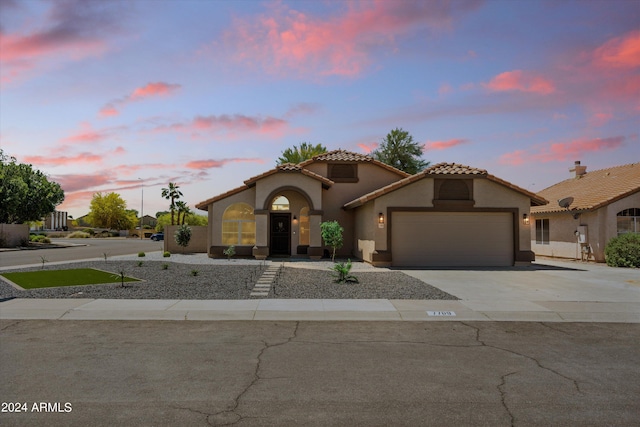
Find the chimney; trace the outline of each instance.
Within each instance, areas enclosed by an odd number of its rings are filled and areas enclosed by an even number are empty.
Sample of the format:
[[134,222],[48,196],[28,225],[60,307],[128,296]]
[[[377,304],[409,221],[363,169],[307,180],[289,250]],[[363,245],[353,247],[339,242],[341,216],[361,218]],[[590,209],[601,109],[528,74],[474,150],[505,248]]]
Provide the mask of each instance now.
[[581,166],[581,162],[579,161],[575,161],[574,166],[573,168],[569,169],[569,172],[574,173],[575,173],[575,178],[579,178],[586,174],[586,171],[587,167],[585,166]]

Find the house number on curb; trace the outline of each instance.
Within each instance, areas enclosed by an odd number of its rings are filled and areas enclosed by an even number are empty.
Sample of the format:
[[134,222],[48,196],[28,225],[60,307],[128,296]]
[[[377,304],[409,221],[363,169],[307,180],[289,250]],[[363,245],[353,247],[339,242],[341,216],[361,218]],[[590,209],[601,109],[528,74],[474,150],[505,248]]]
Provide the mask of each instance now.
[[455,312],[451,311],[427,311],[428,316],[456,316]]

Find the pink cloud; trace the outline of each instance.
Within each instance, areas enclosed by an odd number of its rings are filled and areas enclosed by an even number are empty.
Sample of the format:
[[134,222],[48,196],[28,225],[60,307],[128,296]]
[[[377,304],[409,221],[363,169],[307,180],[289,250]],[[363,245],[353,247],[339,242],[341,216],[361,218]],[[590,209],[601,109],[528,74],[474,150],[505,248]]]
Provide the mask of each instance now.
[[596,127],[600,127],[606,124],[607,123],[614,117],[612,113],[608,112],[594,112],[596,113],[592,114],[588,122],[589,126]]
[[286,120],[269,116],[265,117],[253,116],[248,116],[240,114],[230,115],[223,115],[197,116],[188,123],[175,123],[165,126],[159,126],[154,129],[155,132],[182,132],[190,134],[192,138],[197,138],[202,137],[202,133],[219,133],[226,132],[228,136],[233,136],[237,133],[255,133],[263,135],[281,135],[288,127],[288,123]]
[[[59,183],[65,192],[65,193],[72,193],[112,183],[113,178],[111,174],[68,174],[66,175],[58,175],[53,177],[54,181]],[[65,201],[66,199],[66,194],[65,195]]]
[[214,168],[219,168],[224,166],[230,163],[251,162],[256,163],[264,163],[264,159],[252,158],[234,158],[230,159],[225,159],[217,160],[213,159],[192,161],[188,162],[185,166],[190,169],[203,170]]
[[51,6],[46,13],[22,18],[14,18],[22,28],[16,31],[2,33],[0,39],[0,75],[3,83],[8,83],[27,76],[36,70],[41,73],[54,66],[103,54],[109,47],[108,38],[119,32],[122,16],[118,12],[122,5],[115,3],[83,3],[82,8],[74,2],[60,2],[50,2]]
[[438,141],[428,142],[424,144],[424,150],[442,150],[454,147],[459,145],[468,143],[470,141],[466,139],[453,139],[445,141]]
[[593,55],[594,61],[597,65],[604,67],[619,68],[635,68],[640,66],[640,31],[632,31],[622,36],[614,38],[610,40],[594,51]]
[[365,153],[369,154],[377,148],[379,144],[375,142],[367,144],[365,143],[358,143],[357,146],[361,148]]
[[550,143],[544,144],[534,147],[530,150],[517,150],[513,152],[503,154],[500,158],[500,163],[506,164],[517,165],[530,162],[539,162],[562,161],[578,158],[589,152],[596,152],[614,150],[622,146],[626,139],[623,135],[614,137],[590,139],[591,140],[575,140],[567,142],[557,143]]
[[331,76],[356,76],[362,73],[372,61],[372,56],[375,51],[385,47],[389,52],[393,52],[395,39],[412,33],[418,30],[448,28],[457,13],[476,8],[479,1],[453,3],[372,1],[344,3],[345,7],[341,12],[332,16],[315,17],[290,8],[280,3],[270,7],[269,13],[245,20],[236,19],[232,29],[225,34],[225,42],[237,61],[250,65],[258,64],[261,70],[284,75],[295,73],[302,77]]
[[173,94],[181,88],[181,84],[172,84],[164,82],[152,82],[135,89],[129,94],[119,99],[113,100],[106,104],[100,109],[99,114],[100,117],[107,117],[117,115],[119,114],[119,109],[132,102],[139,101],[148,98],[155,97],[168,96]]
[[103,158],[102,156],[86,152],[71,156],[27,156],[24,158],[25,162],[37,165],[44,165],[55,166],[75,164],[96,163],[100,163]]
[[520,70],[514,70],[501,73],[496,76],[490,81],[483,85],[491,91],[501,92],[506,91],[518,91],[542,94],[550,94],[556,91],[553,82],[534,73]]
[[438,90],[438,93],[441,95],[449,93],[453,91],[453,90],[452,86],[447,83],[442,83],[444,84],[441,84]]

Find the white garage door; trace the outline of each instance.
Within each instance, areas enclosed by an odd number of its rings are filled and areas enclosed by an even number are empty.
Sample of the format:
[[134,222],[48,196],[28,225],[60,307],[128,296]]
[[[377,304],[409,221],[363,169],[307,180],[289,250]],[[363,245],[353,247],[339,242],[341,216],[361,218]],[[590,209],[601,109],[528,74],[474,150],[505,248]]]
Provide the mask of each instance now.
[[512,214],[508,213],[416,212],[394,212],[392,216],[392,265],[397,266],[506,266],[513,265],[514,244]]

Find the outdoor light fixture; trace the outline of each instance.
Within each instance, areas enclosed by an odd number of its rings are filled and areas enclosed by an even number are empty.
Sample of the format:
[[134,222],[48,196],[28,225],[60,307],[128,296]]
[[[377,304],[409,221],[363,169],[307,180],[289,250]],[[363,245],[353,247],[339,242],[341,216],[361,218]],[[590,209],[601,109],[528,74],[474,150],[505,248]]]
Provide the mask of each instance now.
[[380,212],[378,218],[378,223],[380,224],[384,224],[385,220],[384,215],[382,212]]
[[523,224],[525,225],[529,225],[529,221],[530,222],[528,214],[524,213],[523,216]]
[[293,219],[293,223],[296,224],[297,224],[298,221],[296,216],[294,215]]

